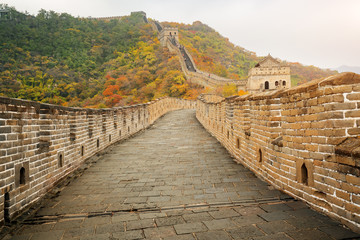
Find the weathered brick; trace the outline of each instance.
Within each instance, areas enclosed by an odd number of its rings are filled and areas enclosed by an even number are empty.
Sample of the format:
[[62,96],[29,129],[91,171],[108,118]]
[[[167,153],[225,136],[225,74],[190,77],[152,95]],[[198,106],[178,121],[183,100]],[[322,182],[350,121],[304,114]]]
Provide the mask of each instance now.
[[360,206],[350,203],[347,203],[346,201],[345,205],[345,209],[351,212],[355,213],[359,213],[360,211]]
[[352,195],[352,197],[351,197],[353,202],[356,204],[360,205],[360,195]]
[[336,190],[336,196],[345,200],[350,201],[350,194],[344,191]]
[[5,126],[7,127],[0,127],[0,134],[3,133],[11,133],[11,127],[9,126]]
[[354,127],[355,125],[355,120],[351,120],[353,119],[349,120],[334,120],[333,123],[335,128],[343,128]]
[[353,184],[359,186],[360,186],[360,177],[355,176],[351,175],[347,175],[346,177],[346,181],[351,184]]
[[349,135],[360,135],[360,128],[350,128],[352,129],[348,129],[347,132]]
[[339,163],[351,166],[355,166],[355,159],[352,158],[352,157],[340,155],[336,155],[336,161]]
[[345,117],[348,118],[360,117],[360,110],[353,110],[351,111],[346,111],[345,113]]
[[347,95],[346,94],[346,98],[349,100],[360,100],[360,93],[351,93]]
[[344,117],[344,113],[341,111],[337,111],[335,112],[325,112],[321,113],[318,115],[318,119],[319,121],[329,119],[343,119]]
[[346,110],[355,109],[357,107],[356,103],[348,102],[345,103],[337,103],[329,104],[325,105],[325,111],[344,110]]
[[[345,201],[341,198],[336,197],[331,195],[326,195],[326,200],[332,203],[333,204],[338,205],[336,206],[344,207],[345,203]],[[328,209],[331,211],[332,211],[332,208]]]

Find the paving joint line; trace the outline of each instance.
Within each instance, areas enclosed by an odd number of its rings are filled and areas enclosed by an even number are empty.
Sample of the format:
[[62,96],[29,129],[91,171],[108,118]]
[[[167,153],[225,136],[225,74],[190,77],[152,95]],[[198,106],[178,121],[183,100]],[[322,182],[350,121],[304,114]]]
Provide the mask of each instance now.
[[191,204],[186,204],[177,206],[161,207],[138,208],[124,209],[115,210],[111,211],[97,212],[79,213],[52,215],[40,216],[29,219],[24,221],[23,224],[28,225],[37,225],[46,223],[57,222],[61,220],[68,219],[78,219],[98,217],[107,216],[112,216],[117,213],[140,213],[157,212],[173,210],[183,210],[199,208],[222,207],[234,207],[251,205],[255,204],[274,203],[281,203],[285,202],[296,201],[293,197],[278,199],[280,198],[267,198],[254,200],[234,201],[232,203],[226,202],[213,203]]

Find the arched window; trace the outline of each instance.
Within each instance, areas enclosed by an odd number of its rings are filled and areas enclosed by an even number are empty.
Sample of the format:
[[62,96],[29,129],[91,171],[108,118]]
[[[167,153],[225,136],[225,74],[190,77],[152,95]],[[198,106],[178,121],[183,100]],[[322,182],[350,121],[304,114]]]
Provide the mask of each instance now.
[[306,185],[308,185],[308,171],[306,166],[305,163],[304,163],[301,168],[301,183],[302,183]]
[[8,192],[7,191],[4,195],[4,220],[5,224],[11,223],[10,222],[10,215],[9,211],[10,205],[10,196]]
[[58,167],[63,167],[63,155],[61,152],[58,156]]
[[261,163],[263,159],[262,151],[259,147],[258,154],[259,154],[258,157],[259,162]]
[[278,81],[275,81],[275,86],[278,87],[279,83]]
[[265,89],[269,89],[269,82],[267,81],[265,81]]
[[283,86],[286,86],[286,81],[283,81]]
[[20,185],[24,185],[26,180],[25,175],[25,171],[26,171],[24,167],[21,167],[20,172],[20,183],[19,181]]

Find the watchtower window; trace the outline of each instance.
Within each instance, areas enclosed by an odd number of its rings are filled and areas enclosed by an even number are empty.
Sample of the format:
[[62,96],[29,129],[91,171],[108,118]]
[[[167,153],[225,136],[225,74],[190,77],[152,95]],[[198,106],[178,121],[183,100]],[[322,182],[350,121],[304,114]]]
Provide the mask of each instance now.
[[99,148],[100,144],[100,140],[98,138],[97,140],[97,148]]
[[7,191],[4,195],[4,220],[5,224],[10,223],[10,215],[9,211],[10,205],[10,196],[8,192]]
[[236,140],[236,148],[240,149],[240,140],[238,137]]
[[258,157],[259,162],[261,163],[263,159],[262,151],[260,148],[258,151],[259,156]]
[[265,89],[269,89],[269,82],[267,81],[265,81]]
[[26,171],[24,167],[21,167],[20,172],[20,182],[19,180],[20,185],[24,185],[26,181],[25,178],[26,180],[25,173]]
[[61,152],[58,156],[58,167],[63,167],[63,155]]
[[305,164],[306,163],[304,163],[301,168],[301,183],[306,184],[304,185],[308,185],[308,170]]

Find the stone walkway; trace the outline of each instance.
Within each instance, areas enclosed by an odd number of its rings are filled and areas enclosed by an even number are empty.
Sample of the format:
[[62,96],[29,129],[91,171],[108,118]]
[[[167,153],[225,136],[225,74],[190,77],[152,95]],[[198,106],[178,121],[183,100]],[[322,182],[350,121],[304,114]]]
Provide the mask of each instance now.
[[322,215],[311,210],[304,204],[276,190],[256,177],[241,165],[235,163],[224,148],[202,128],[196,119],[194,110],[173,111],[156,122],[154,126],[135,137],[117,145],[107,154],[102,157],[80,177],[71,182],[58,196],[45,202],[34,218],[27,221],[12,234],[7,235],[4,239],[123,239],[224,239],[314,239],[318,240],[333,239],[352,239],[360,236],[342,227],[337,223]]

